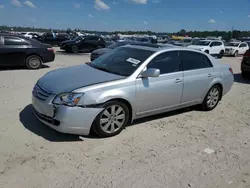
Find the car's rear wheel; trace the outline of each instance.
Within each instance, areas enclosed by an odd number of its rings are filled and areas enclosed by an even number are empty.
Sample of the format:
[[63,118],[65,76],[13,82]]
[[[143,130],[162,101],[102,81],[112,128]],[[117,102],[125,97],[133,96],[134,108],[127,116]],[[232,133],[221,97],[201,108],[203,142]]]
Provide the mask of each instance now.
[[224,52],[225,51],[221,50],[218,56],[218,58],[222,59],[221,58],[223,57],[224,53]]
[[127,124],[129,119],[129,110],[126,104],[123,103],[119,101],[113,100],[115,101],[110,101],[100,106],[105,109],[97,116],[93,124],[93,130],[101,137],[108,137],[116,135],[120,133],[124,128]]
[[222,91],[219,85],[214,85],[208,92],[202,104],[202,109],[208,111],[213,110],[218,104],[220,100],[222,93]]
[[39,56],[35,55],[33,55],[29,56],[26,60],[26,67],[29,69],[39,69],[42,65],[43,64],[42,60]]
[[[242,78],[247,78],[248,74],[248,72],[244,71],[243,70],[241,74]],[[249,75],[250,75],[250,74],[249,73]]]
[[72,45],[71,50],[73,53],[78,53],[79,51],[79,50],[78,46],[73,46]]
[[238,56],[238,52],[237,50],[234,54],[234,57],[237,57]]

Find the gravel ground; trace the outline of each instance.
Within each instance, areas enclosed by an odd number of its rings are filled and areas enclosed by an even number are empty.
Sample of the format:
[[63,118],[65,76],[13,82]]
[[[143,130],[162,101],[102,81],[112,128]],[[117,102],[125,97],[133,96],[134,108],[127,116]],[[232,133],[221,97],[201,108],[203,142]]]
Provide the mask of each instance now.
[[0,77],[0,187],[9,188],[17,187],[22,188],[62,188],[106,187],[125,188],[129,187],[134,188],[142,187],[147,188],[155,187],[170,188],[250,188],[250,81],[243,81],[240,76],[240,58],[223,58],[221,63],[227,63],[232,66],[235,74],[235,82],[231,90],[214,110],[209,112],[202,112],[192,108],[181,110],[136,121],[133,125],[128,127],[119,135],[111,138],[103,139],[92,137],[82,137],[63,134],[58,133],[39,122],[33,115],[31,109],[31,94],[32,88],[36,81],[48,71],[62,67],[85,63],[89,60],[89,54],[69,55],[58,52],[55,61],[43,69],[32,71],[22,69],[0,70]]

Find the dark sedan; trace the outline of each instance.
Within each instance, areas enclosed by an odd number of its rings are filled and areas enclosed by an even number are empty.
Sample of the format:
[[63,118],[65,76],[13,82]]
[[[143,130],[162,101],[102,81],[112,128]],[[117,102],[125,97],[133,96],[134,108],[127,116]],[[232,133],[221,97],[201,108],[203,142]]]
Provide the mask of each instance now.
[[51,62],[54,61],[55,57],[54,49],[49,45],[47,44],[43,44],[35,40],[27,38],[21,35],[6,34],[0,33],[0,66],[15,66],[20,65],[25,66],[29,69],[38,69],[45,63]]
[[154,44],[143,42],[134,41],[124,40],[126,41],[116,42],[105,48],[101,48],[96,50],[91,53],[90,60],[92,61],[94,60],[105,53],[106,53],[113,50],[114,49],[118,47],[124,46],[128,44],[133,45],[138,45],[143,46],[154,47],[158,48],[162,46],[155,44]]
[[106,46],[105,42],[102,37],[96,36],[79,36],[72,40],[68,40],[61,43],[60,45],[60,49],[67,51],[65,52],[70,52],[77,53],[80,51],[86,51],[91,52],[99,48],[102,48]]

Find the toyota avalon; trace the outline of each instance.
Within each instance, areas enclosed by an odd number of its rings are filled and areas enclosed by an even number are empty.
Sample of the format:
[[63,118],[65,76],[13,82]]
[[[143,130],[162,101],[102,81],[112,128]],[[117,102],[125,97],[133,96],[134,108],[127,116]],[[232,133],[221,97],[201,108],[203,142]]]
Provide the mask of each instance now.
[[203,110],[210,110],[214,109],[222,98],[230,89],[233,83],[233,76],[231,66],[222,64],[210,55],[200,51],[178,47],[154,48],[150,47],[131,45],[127,45],[115,49],[111,52],[105,54],[90,63],[66,68],[57,69],[46,74],[40,78],[34,87],[32,97],[34,112],[38,119],[52,128],[60,132],[83,135],[88,135],[92,129],[101,137],[107,137],[116,135],[121,132],[126,125],[132,122],[136,119],[182,108],[194,105],[200,105]]

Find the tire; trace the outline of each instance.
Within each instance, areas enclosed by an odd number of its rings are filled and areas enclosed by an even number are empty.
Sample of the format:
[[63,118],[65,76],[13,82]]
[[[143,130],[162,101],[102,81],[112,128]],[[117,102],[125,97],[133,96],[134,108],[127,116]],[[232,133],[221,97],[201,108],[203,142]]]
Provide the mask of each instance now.
[[208,54],[209,54],[209,51],[207,50],[203,51]]
[[219,60],[220,59],[223,57],[224,53],[224,52],[225,51],[221,50],[218,56]]
[[43,64],[42,60],[39,56],[35,55],[33,55],[29,56],[26,60],[26,66],[28,69],[32,69],[33,70],[41,68],[42,64]]
[[238,56],[238,51],[236,51],[233,56],[236,57]]
[[244,77],[244,79],[248,77],[248,72],[244,71],[242,71],[241,75],[243,79]]
[[[105,103],[100,107],[104,108],[104,109],[95,119],[92,126],[93,130],[101,137],[109,137],[114,136],[120,133],[124,128],[127,124],[129,119],[129,110],[126,104],[116,100],[112,101],[109,101]],[[113,114],[112,112],[113,109]]]
[[208,92],[205,97],[203,102],[201,106],[203,110],[208,111],[213,110],[218,104],[220,100],[222,95],[222,91],[220,87],[218,85],[214,85]]
[[73,53],[78,53],[79,51],[79,50],[78,46],[73,46],[72,45],[71,50]]

